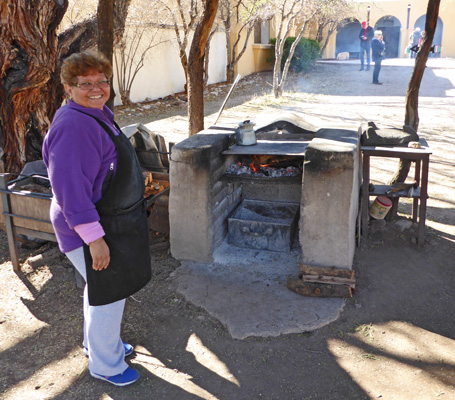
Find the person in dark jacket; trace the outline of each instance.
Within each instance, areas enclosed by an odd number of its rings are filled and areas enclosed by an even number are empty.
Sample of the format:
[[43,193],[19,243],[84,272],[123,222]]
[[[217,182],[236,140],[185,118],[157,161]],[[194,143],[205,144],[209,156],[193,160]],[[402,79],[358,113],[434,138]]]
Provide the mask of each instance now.
[[416,27],[412,34],[411,34],[409,39],[410,54],[410,58],[416,58],[417,51],[413,51],[412,48],[418,48],[420,45],[422,37],[420,28]]
[[367,64],[366,71],[370,70],[370,62],[371,42],[374,36],[374,32],[373,28],[369,26],[367,22],[362,22],[361,29],[359,34],[360,44],[360,56],[361,66],[359,71],[364,71],[365,55],[366,53]]
[[374,37],[371,44],[372,54],[372,58],[375,63],[373,74],[373,84],[382,85],[379,81],[379,72],[380,74],[382,60],[384,59],[385,45],[383,39],[382,31],[378,30],[374,32]]
[[[128,366],[124,358],[133,353],[133,346],[122,341],[120,334],[122,317],[126,298],[125,289],[130,290],[129,279],[113,284],[112,275],[126,274],[130,278],[138,261],[135,255],[139,253],[139,263],[145,271],[141,284],[147,283],[150,269],[150,252],[146,214],[141,211],[144,192],[142,172],[130,142],[115,123],[112,112],[105,104],[109,98],[112,67],[109,61],[100,54],[87,51],[74,54],[64,60],[61,70],[61,79],[69,98],[68,103],[58,110],[43,143],[43,159],[47,167],[53,194],[50,210],[50,214],[59,247],[86,281],[83,298],[84,320],[84,351],[88,358],[90,375],[95,378],[106,381],[116,386],[130,385],[139,379],[139,373]],[[99,293],[97,279],[101,282],[101,288],[114,296],[101,299],[91,296],[94,290]],[[137,249],[134,242],[141,242],[140,238],[133,237],[133,247],[129,239],[138,231],[144,242]],[[113,230],[111,221],[118,218],[118,208],[121,208],[121,221]],[[136,221],[131,220],[130,210],[137,210],[139,216]],[[119,256],[119,247],[126,255],[126,260]],[[105,214],[105,205],[107,201],[111,208]],[[114,242],[118,236],[121,243]]]

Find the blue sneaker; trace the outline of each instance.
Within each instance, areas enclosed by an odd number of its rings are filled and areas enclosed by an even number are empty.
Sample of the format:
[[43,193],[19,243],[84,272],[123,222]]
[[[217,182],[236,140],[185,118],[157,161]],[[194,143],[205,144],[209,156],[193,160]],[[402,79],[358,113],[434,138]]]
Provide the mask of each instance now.
[[96,374],[90,371],[91,376],[98,379],[108,382],[116,386],[126,386],[131,384],[137,381],[140,376],[139,372],[129,367],[122,373],[111,377]]
[[[131,355],[134,351],[134,347],[133,346],[129,344],[124,342],[123,344],[125,351],[125,357],[127,357]],[[84,353],[88,358],[88,349],[84,347]]]
[[134,351],[134,347],[131,345],[127,343],[123,342],[123,344],[125,351],[125,357],[130,356]]

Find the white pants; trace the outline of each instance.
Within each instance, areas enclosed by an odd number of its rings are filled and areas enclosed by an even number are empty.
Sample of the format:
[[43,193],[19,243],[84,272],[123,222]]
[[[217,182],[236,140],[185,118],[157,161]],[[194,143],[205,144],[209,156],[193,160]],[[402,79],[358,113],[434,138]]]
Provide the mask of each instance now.
[[[88,290],[87,285],[85,285],[83,297],[84,325],[84,338],[83,343],[84,347],[88,349],[89,359],[89,370],[94,373],[106,376],[113,376],[124,372],[128,366],[124,360],[125,354],[123,343],[120,337],[121,324],[125,303],[125,299],[109,304],[101,306],[90,306],[88,300]],[[86,266],[84,256],[83,248],[81,247],[65,254],[86,282]]]

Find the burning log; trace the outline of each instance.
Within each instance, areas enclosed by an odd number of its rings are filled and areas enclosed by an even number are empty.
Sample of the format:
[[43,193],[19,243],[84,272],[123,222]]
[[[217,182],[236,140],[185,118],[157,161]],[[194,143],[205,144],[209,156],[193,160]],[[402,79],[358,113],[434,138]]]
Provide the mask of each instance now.
[[[152,174],[152,172],[142,172],[145,180],[145,190],[144,197],[149,197],[147,196],[155,195],[161,192],[170,186],[169,180],[161,179],[156,178],[166,178],[162,174]],[[156,175],[161,175],[157,177]]]
[[293,156],[282,156],[280,157],[268,155],[254,155],[253,160],[251,164],[258,165],[275,166],[279,164],[283,164],[284,166],[293,165],[294,162],[299,163],[301,163],[301,159],[297,157]]
[[311,266],[300,264],[300,270],[299,279],[288,275],[287,280],[287,288],[301,295],[315,297],[346,297],[351,298],[355,290],[355,286],[354,271],[336,268],[335,267],[329,268]]
[[227,175],[257,176],[276,177],[281,177],[298,176],[302,174],[302,158],[292,156],[288,156],[254,155],[253,157],[249,157],[230,166],[226,171]]

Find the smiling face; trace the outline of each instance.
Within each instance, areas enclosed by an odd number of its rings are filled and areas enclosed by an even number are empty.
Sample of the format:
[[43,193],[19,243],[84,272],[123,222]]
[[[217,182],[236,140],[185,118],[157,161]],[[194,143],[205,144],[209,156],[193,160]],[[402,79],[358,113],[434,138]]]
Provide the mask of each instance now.
[[93,89],[87,90],[73,85],[65,84],[65,89],[74,102],[84,107],[103,109],[103,107],[109,98],[110,94],[110,87],[101,87],[95,83],[107,80],[105,75],[96,71],[92,71],[90,74],[82,76],[77,76],[77,84],[82,84],[88,82],[95,84]]

